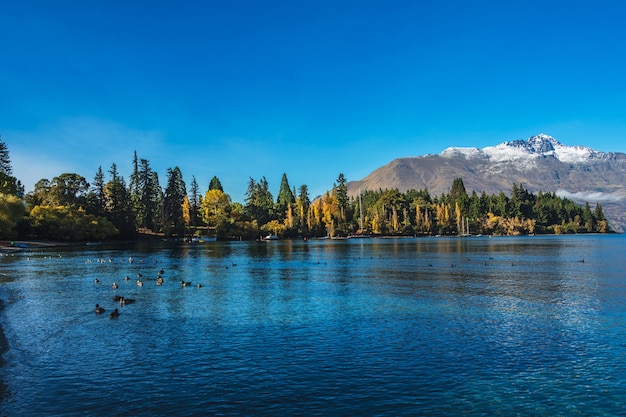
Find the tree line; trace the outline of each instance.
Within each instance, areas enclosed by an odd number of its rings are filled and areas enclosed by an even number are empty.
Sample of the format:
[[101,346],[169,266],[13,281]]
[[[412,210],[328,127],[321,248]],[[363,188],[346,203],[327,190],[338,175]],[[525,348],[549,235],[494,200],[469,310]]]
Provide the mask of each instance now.
[[349,197],[345,176],[340,174],[330,190],[323,195],[312,199],[305,184],[293,189],[284,173],[275,199],[265,178],[249,180],[244,202],[233,202],[216,176],[211,179],[208,189],[202,193],[193,175],[188,187],[178,166],[168,169],[165,187],[161,186],[158,175],[150,166],[149,161],[134,154],[131,174],[128,181],[118,172],[116,164],[112,164],[106,174],[99,166],[91,182],[79,174],[65,173],[51,179],[41,179],[35,185],[33,191],[26,194],[20,181],[13,176],[7,146],[0,138],[0,239],[48,239],[62,241],[81,241],[115,239],[132,240],[147,234],[172,238],[186,238],[192,236],[214,236],[220,239],[255,239],[270,233],[285,238],[335,237],[355,235],[393,235],[416,236],[477,234],[520,235],[547,233],[606,233],[611,231],[599,203],[592,209],[588,203],[583,206],[549,192],[531,193],[520,184],[513,184],[510,194],[467,193],[460,177],[454,180],[449,193],[434,197],[426,190],[410,190],[402,193],[397,189],[365,190],[355,197]]

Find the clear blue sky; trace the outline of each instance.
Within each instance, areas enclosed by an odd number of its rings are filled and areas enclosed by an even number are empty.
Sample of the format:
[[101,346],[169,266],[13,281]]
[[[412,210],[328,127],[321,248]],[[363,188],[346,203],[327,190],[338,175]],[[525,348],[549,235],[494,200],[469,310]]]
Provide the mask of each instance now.
[[193,174],[204,192],[212,176],[217,176],[234,201],[242,202],[249,178],[266,178],[275,197],[284,172],[293,188],[307,183],[312,197],[330,189],[340,173],[355,181],[395,158],[440,152],[448,146],[492,146],[506,140],[525,139],[542,131],[569,145],[586,145],[598,150],[626,152],[626,2],[618,1],[304,1],[32,1],[0,1],[0,133],[9,149],[15,175],[30,191],[39,178],[51,179],[64,172],[78,173],[91,181],[100,165],[106,173],[113,162],[128,181],[134,151],[149,161],[164,187],[167,168],[180,167],[188,186]]

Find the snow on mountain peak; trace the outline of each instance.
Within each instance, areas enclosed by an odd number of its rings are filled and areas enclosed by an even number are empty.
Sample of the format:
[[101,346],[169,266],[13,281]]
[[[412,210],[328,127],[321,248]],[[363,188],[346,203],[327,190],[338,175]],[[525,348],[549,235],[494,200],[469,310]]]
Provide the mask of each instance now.
[[440,156],[445,157],[451,158],[456,157],[463,157],[466,159],[470,159],[481,154],[481,150],[475,147],[466,147],[468,148],[460,147],[449,147],[440,153]]
[[535,161],[539,158],[552,157],[562,162],[569,163],[582,163],[601,154],[588,147],[580,146],[567,146],[562,144],[555,138],[546,134],[542,133],[525,140],[521,140],[507,141],[495,146],[486,147],[481,149],[475,148],[464,148],[450,147],[441,152],[440,156],[449,158],[458,157],[463,157],[466,159],[471,159],[475,157],[486,157],[493,162],[506,162],[513,161],[520,162],[525,168],[530,169],[535,165]]
[[557,147],[562,146],[556,139],[548,135],[542,133],[532,137],[525,141],[519,140],[503,143],[506,145],[514,147],[518,147],[529,152],[527,153],[545,154],[555,150]]

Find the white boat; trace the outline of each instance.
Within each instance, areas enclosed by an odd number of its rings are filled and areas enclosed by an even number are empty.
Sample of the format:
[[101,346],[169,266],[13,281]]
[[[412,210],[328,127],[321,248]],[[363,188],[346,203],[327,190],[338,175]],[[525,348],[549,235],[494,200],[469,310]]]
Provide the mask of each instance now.
[[191,240],[192,243],[198,243],[213,242],[217,240],[217,237],[199,236],[201,237],[193,237]]
[[264,241],[268,241],[279,240],[278,236],[271,234],[269,234],[261,239]]

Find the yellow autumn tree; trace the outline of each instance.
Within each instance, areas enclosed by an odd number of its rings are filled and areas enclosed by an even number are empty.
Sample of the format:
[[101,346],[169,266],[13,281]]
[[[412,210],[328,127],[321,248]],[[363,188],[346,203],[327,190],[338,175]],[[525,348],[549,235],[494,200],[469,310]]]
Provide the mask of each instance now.
[[185,227],[186,228],[189,226],[191,217],[190,208],[190,204],[189,199],[187,195],[185,195],[183,200],[182,207],[182,214]]
[[327,235],[331,237],[335,236],[335,228],[336,222],[334,221],[340,217],[339,203],[336,194],[332,193],[326,193],[322,198],[322,207],[323,221],[326,226]]
[[229,195],[218,189],[211,189],[206,192],[201,204],[202,215],[205,222],[209,227],[218,227],[222,222],[226,220],[227,214],[231,203]]

